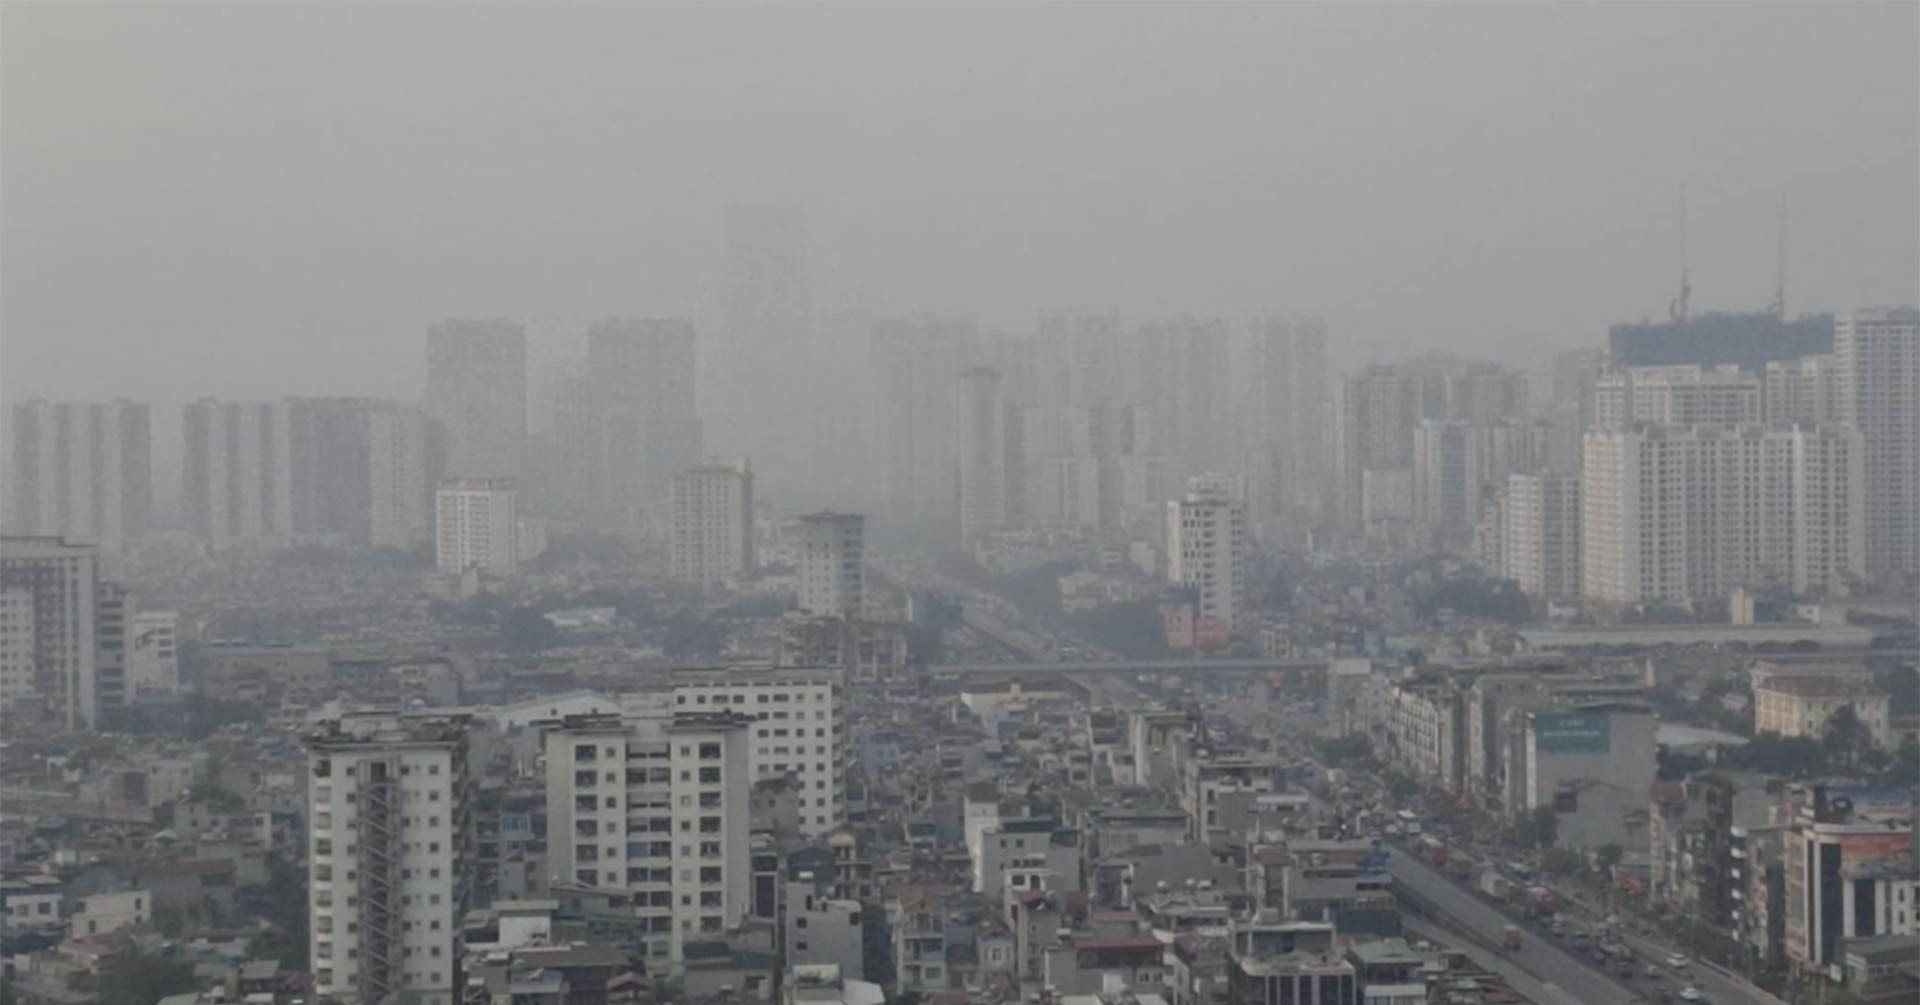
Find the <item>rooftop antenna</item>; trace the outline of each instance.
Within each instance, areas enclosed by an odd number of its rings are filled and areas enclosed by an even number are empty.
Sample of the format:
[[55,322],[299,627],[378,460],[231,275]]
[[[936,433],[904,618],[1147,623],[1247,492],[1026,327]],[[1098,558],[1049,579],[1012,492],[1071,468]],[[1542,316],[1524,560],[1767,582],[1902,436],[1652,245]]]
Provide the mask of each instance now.
[[1771,314],[1778,319],[1784,319],[1785,314],[1787,221],[1785,194],[1780,199],[1778,214],[1778,233],[1776,285],[1773,301],[1769,309]]
[[1690,285],[1688,263],[1687,223],[1686,189],[1683,183],[1680,189],[1679,202],[1681,266],[1679,294],[1670,304],[1670,319],[1677,324],[1683,324],[1687,321],[1691,289]]

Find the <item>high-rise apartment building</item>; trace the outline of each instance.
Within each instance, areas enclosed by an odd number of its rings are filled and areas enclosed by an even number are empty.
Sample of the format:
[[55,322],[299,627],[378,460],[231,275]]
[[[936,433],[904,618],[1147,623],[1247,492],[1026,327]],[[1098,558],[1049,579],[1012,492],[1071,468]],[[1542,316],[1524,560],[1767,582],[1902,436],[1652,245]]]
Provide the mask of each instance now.
[[238,547],[283,547],[291,543],[293,486],[289,416],[287,402],[223,402],[204,398],[183,407],[182,505],[187,525],[212,551]]
[[510,321],[447,320],[430,327],[426,338],[427,412],[445,434],[445,477],[462,479],[521,478],[527,432],[527,374],[524,326]]
[[862,616],[864,604],[864,517],[858,514],[821,512],[800,517],[795,527],[794,544],[798,567],[798,599],[800,612],[812,616],[835,615],[851,618]]
[[11,585],[0,584],[0,716],[11,716],[16,710],[32,700],[37,693],[36,685],[38,629],[35,611],[35,590],[27,584]]
[[516,483],[509,479],[467,479],[443,481],[436,492],[436,521],[435,534],[437,567],[443,572],[460,575],[472,569],[486,575],[511,576],[518,568],[518,519]]
[[1839,371],[1834,354],[1823,354],[1768,362],[1762,375],[1762,421],[1773,423],[1795,422],[1812,424],[1843,421],[1840,412]]
[[1001,393],[1001,372],[991,367],[970,367],[963,375],[959,438],[959,475],[960,527],[962,541],[970,544],[983,534],[1008,526],[1007,487],[1008,435],[1007,412]]
[[796,785],[799,830],[803,835],[821,837],[846,821],[845,784],[846,755],[844,672],[836,668],[779,668],[740,667],[675,670],[672,680],[675,712],[731,710],[753,718],[749,765],[754,781],[788,776]]
[[1479,515],[1483,498],[1504,484],[1512,471],[1537,469],[1546,463],[1549,443],[1549,427],[1543,423],[1425,419],[1413,430],[1413,510],[1415,522],[1432,532],[1447,533],[1463,531],[1473,526]]
[[472,892],[473,830],[468,813],[474,785],[468,771],[467,723],[463,717],[366,713],[323,722],[308,738],[309,951],[317,996],[370,1004],[405,997],[436,1005],[457,1003],[462,989],[460,931]]
[[1231,634],[1243,628],[1242,621],[1249,604],[1248,558],[1249,542],[1245,503],[1218,491],[1190,491],[1184,498],[1167,501],[1167,580],[1194,592],[1197,605],[1197,631],[1202,635]]
[[1757,423],[1763,420],[1761,377],[1734,366],[1671,365],[1667,366],[1619,367],[1601,372],[1594,381],[1594,425],[1604,428],[1627,428],[1636,424],[1692,425]]
[[289,528],[294,542],[338,545],[365,545],[369,540],[372,471],[370,426],[372,413],[389,403],[362,398],[290,398],[285,401],[289,474]]
[[1859,429],[1864,446],[1867,574],[1877,582],[1888,583],[1920,577],[1920,312],[1909,310],[1855,311],[1836,316],[1833,341],[1840,420]]
[[[30,623],[31,630],[0,639],[0,662],[10,669],[11,681],[0,692],[13,694],[6,711],[14,711],[31,702],[71,729],[94,727],[100,710],[98,612],[102,586],[98,573],[99,550],[95,545],[71,543],[57,537],[7,537],[0,539],[0,586],[11,621]],[[125,594],[109,591],[116,602]]]
[[751,895],[750,822],[752,715],[730,707],[691,711],[668,705],[664,694],[627,695],[621,713],[571,717],[543,724],[548,832],[547,862],[553,883],[627,893],[652,969],[672,973],[683,965],[687,942],[719,939],[746,919]]
[[1141,326],[1127,342],[1122,368],[1127,399],[1150,406],[1157,441],[1192,465],[1201,466],[1234,462],[1237,447],[1232,426],[1231,329],[1223,319],[1182,317]]
[[717,585],[756,567],[753,500],[753,472],[747,460],[736,458],[708,464],[679,473],[670,483],[669,528],[670,572],[676,580],[703,587]]
[[1356,528],[1362,521],[1365,471],[1410,471],[1412,466],[1413,432],[1423,416],[1423,384],[1418,375],[1399,367],[1373,366],[1343,381],[1339,406],[1336,462],[1338,485],[1337,504],[1341,522]]
[[1577,476],[1556,472],[1510,473],[1501,500],[1501,576],[1515,580],[1522,591],[1530,596],[1563,599],[1578,597],[1581,591],[1580,510],[1580,485]]
[[1595,430],[1586,436],[1582,481],[1581,575],[1583,597],[1606,603],[1714,603],[1738,587],[1776,586],[1806,595],[1839,592],[1864,572],[1863,452],[1858,431],[1846,426],[1743,426],[1646,426],[1629,430]]
[[587,382],[592,461],[586,473],[592,521],[603,529],[632,533],[640,527],[637,512],[651,508],[664,498],[673,476],[697,464],[702,455],[701,425],[696,413],[694,328],[692,321],[675,318],[611,319],[594,322],[589,328]]
[[1248,440],[1250,448],[1268,453],[1270,483],[1259,494],[1273,511],[1253,514],[1256,521],[1279,517],[1285,524],[1318,511],[1327,478],[1324,423],[1330,391],[1327,383],[1325,326],[1319,319],[1268,318],[1255,325],[1252,347],[1253,395],[1260,428]]
[[883,513],[893,523],[952,532],[955,510],[958,431],[961,423],[962,377],[976,354],[978,335],[971,322],[924,320],[892,320],[875,326],[871,357],[877,407],[873,422]]
[[367,417],[367,540],[372,547],[407,549],[427,540],[432,533],[435,486],[438,480],[434,472],[430,424],[423,410],[409,405],[389,404],[371,411]]
[[151,432],[148,406],[119,400],[109,403],[50,403],[38,400],[14,406],[9,529],[22,534],[55,536],[97,544],[105,551],[116,553],[148,532],[152,505]]

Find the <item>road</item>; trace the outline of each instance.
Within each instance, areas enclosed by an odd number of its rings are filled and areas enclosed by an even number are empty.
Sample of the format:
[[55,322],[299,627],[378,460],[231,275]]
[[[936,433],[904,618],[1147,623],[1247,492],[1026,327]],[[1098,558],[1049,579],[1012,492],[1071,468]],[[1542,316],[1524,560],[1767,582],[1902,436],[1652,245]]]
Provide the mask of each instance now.
[[1542,981],[1515,963],[1511,958],[1458,937],[1452,930],[1408,915],[1402,924],[1409,935],[1458,949],[1474,962],[1489,972],[1500,975],[1513,989],[1540,1005],[1584,1005],[1579,1000],[1555,984]]
[[[1396,883],[1402,885],[1470,931],[1496,942],[1501,927],[1512,922],[1500,911],[1412,855],[1396,852],[1389,864]],[[1635,980],[1636,987],[1623,991],[1621,983],[1595,970],[1529,929],[1520,954],[1509,954],[1527,970],[1593,1005],[1640,1000],[1651,987]],[[1785,1005],[1779,998],[1696,960],[1683,979],[1669,971],[1661,983],[1671,989],[1690,983],[1702,991],[1710,1005]],[[1664,960],[1678,949],[1664,941],[1627,933],[1625,941],[1646,962],[1658,963],[1665,972]],[[1591,909],[1582,913],[1590,925],[1600,915]]]
[[[1397,888],[1402,888],[1487,944],[1498,945],[1503,927],[1513,922],[1504,914],[1412,856],[1396,851],[1389,860],[1389,869]],[[1524,934],[1520,949],[1503,955],[1541,981],[1554,986],[1584,1005],[1615,1005],[1645,1001],[1638,991],[1601,973],[1529,930]]]

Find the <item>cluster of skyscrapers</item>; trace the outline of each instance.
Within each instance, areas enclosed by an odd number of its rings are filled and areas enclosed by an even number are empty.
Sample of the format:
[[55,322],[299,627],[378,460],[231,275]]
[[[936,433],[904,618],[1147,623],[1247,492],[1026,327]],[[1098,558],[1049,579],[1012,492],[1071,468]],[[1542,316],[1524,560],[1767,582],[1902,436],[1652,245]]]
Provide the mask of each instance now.
[[1718,604],[1738,590],[1815,597],[1910,584],[1920,573],[1920,317],[1910,310],[1875,310],[1789,324],[1766,314],[1712,318],[1696,334],[1686,321],[1662,328],[1656,341],[1639,325],[1617,328],[1605,359],[1566,357],[1567,368],[1583,373],[1577,407],[1582,434],[1578,465],[1545,471],[1517,471],[1486,500],[1478,539],[1483,562],[1537,595],[1610,607],[1683,607]]

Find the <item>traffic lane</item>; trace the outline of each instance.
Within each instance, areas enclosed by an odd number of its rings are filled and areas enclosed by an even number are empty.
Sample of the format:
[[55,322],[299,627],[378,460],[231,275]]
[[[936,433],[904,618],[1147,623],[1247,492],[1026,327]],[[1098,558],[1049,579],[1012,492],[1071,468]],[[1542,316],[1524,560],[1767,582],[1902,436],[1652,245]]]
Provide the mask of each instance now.
[[1403,923],[1407,932],[1436,943],[1455,947],[1476,964],[1489,972],[1500,975],[1513,989],[1539,1005],[1583,1005],[1578,999],[1556,984],[1544,982],[1517,964],[1508,956],[1494,953],[1470,941],[1461,939],[1448,930],[1413,917],[1406,917]]
[[[1682,979],[1686,983],[1691,983],[1705,994],[1709,1001],[1718,1005],[1784,1005],[1783,1000],[1747,983],[1726,976],[1710,965],[1694,959]],[[1673,972],[1666,964],[1666,958],[1680,951],[1656,940],[1628,933],[1624,938],[1627,943],[1667,972]]]
[[[1520,949],[1505,954],[1519,965],[1544,981],[1553,983],[1586,1005],[1612,1005],[1643,1000],[1638,989],[1626,986],[1592,968],[1531,931],[1524,932]],[[1404,883],[1409,890],[1490,944],[1498,945],[1503,928],[1514,920],[1411,856],[1397,852],[1389,859],[1389,871],[1397,884]]]

